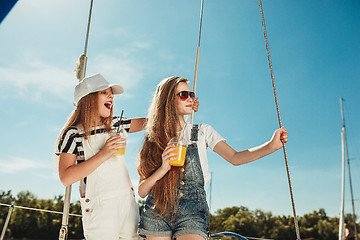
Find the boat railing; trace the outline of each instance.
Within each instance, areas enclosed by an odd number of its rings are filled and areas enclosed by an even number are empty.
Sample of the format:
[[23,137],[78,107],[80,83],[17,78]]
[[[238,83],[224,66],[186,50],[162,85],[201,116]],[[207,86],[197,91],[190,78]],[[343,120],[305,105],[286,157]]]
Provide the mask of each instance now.
[[211,234],[211,239],[224,238],[225,238],[234,239],[232,238],[243,240],[274,240],[272,239],[268,239],[252,237],[242,236],[239,234],[232,232],[221,232],[217,233]]
[[[0,240],[2,240],[4,239],[7,228],[10,221],[11,216],[15,208],[27,210],[43,212],[62,215],[63,213],[64,212],[55,211],[51,210],[41,209],[29,207],[19,206],[12,204],[8,204],[0,203],[0,206],[9,207],[9,210],[0,236]],[[77,214],[69,213],[70,216],[80,217],[83,215]]]
[[[9,208],[9,210],[1,233],[0,240],[4,239],[7,228],[10,221],[11,216],[15,208],[33,211],[36,211],[49,213],[63,215],[64,213],[62,212],[50,210],[35,208],[29,207],[19,206],[12,204],[10,204],[0,203],[0,206],[7,207]],[[211,240],[212,239],[225,238],[234,239],[232,238],[243,240],[270,240],[272,239],[268,239],[249,237],[245,237],[233,232],[220,232],[218,233],[214,233],[210,235]],[[82,215],[80,214],[69,213],[68,216],[82,217]]]

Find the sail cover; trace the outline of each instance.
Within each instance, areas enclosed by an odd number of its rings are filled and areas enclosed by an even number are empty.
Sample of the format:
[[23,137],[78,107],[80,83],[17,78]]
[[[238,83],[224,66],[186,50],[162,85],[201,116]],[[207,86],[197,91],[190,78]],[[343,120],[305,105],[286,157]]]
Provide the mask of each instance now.
[[13,7],[16,4],[17,0],[3,0],[1,1],[0,2],[0,24],[10,11]]

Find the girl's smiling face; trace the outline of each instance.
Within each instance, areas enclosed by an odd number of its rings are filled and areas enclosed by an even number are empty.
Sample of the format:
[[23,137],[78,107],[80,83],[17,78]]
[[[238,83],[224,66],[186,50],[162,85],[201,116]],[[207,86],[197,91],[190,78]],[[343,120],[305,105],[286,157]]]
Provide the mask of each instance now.
[[181,116],[187,115],[192,113],[193,102],[195,100],[189,96],[186,100],[181,100],[179,95],[178,94],[183,91],[185,91],[190,92],[190,88],[188,83],[184,82],[180,82],[177,87],[176,90],[176,94],[177,94],[175,102],[176,110],[177,108],[177,113]]
[[99,91],[97,93],[98,112],[100,117],[105,118],[109,117],[111,114],[112,109],[113,105],[113,95],[112,90],[111,88],[107,88],[107,89]]

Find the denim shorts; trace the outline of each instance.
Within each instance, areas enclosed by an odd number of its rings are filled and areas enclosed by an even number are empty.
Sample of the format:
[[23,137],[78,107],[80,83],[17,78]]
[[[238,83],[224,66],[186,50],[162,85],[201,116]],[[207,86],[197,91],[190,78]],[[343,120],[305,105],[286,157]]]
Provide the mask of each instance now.
[[163,237],[169,237],[176,238],[182,235],[191,234],[196,234],[208,239],[208,234],[207,230],[209,219],[209,211],[206,199],[205,193],[194,193],[192,194],[184,194],[187,198],[181,197],[179,199],[179,203],[177,211],[177,215],[175,219],[171,220],[164,216],[160,216],[154,208],[154,199],[152,195],[149,195],[146,201],[145,210],[141,217],[138,231],[139,235],[143,235]]

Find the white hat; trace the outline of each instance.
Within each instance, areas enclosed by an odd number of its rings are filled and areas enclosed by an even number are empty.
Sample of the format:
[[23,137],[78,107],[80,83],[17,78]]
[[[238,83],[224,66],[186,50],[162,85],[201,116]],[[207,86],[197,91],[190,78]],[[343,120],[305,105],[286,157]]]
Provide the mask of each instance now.
[[101,74],[97,74],[95,75],[86,77],[77,84],[75,88],[74,95],[74,105],[76,106],[80,100],[80,99],[89,94],[92,93],[109,88],[110,86],[112,89],[113,94],[120,94],[124,92],[124,90],[122,86],[113,84],[109,84],[109,83]]

